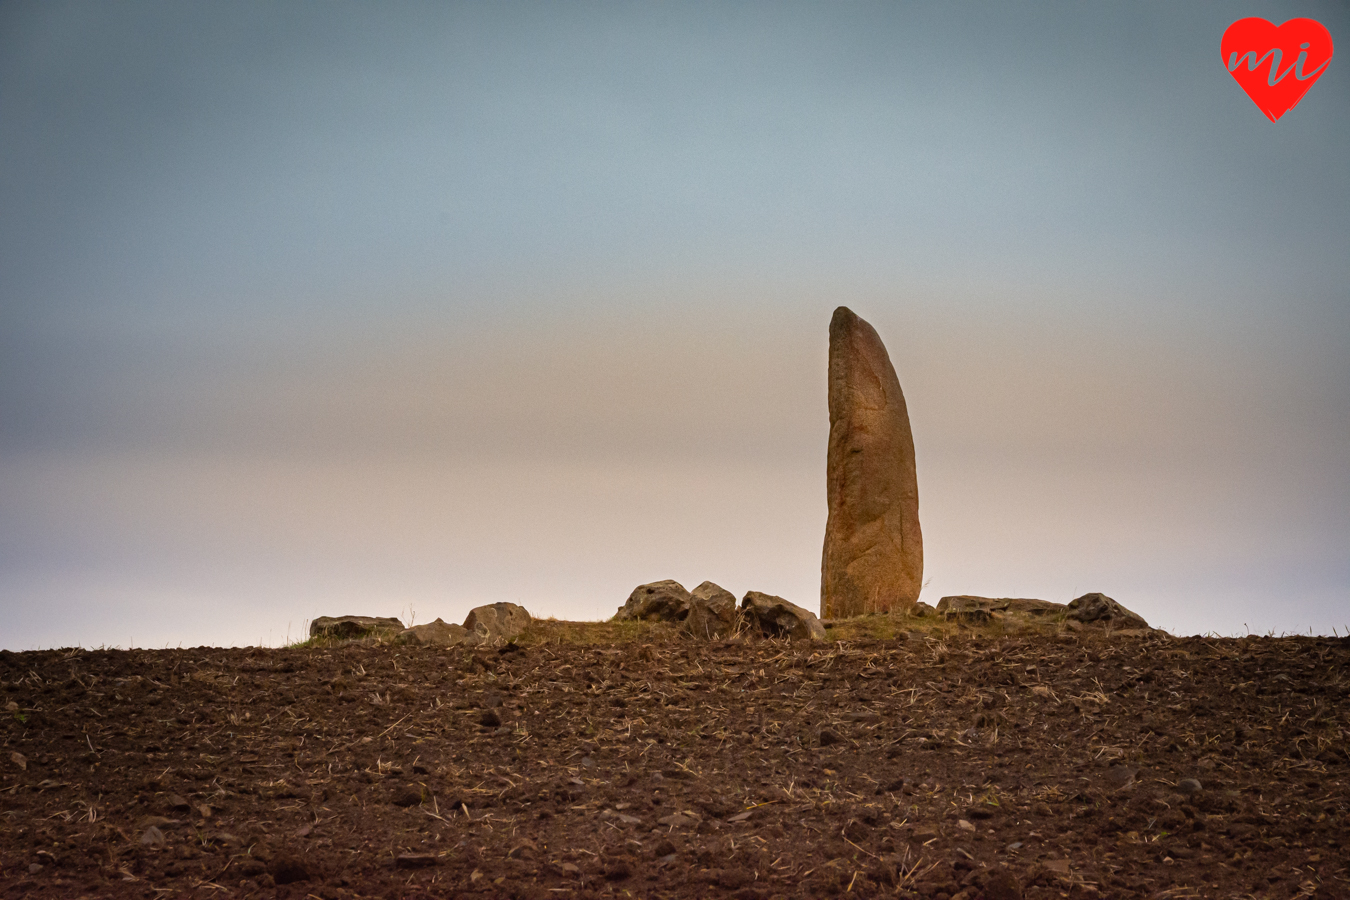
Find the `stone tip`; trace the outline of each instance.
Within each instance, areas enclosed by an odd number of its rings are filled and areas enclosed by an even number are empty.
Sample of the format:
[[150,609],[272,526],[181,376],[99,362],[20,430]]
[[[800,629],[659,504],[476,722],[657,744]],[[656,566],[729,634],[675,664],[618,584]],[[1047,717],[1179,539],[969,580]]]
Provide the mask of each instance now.
[[845,306],[841,306],[837,307],[832,316],[831,323],[831,330],[848,325],[860,318],[852,310]]

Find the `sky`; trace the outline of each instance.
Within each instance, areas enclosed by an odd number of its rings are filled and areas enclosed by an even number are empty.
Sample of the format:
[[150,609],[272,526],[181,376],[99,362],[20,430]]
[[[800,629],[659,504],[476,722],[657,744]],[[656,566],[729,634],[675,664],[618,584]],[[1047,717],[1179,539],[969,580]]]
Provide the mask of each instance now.
[[878,329],[905,390],[915,438],[928,603],[953,593],[1066,601],[1099,590],[1174,634],[1346,633],[1350,618],[1350,68],[1335,58],[1299,105],[1273,124],[1240,89],[1219,58],[1220,36],[1236,18],[1310,16],[1350,43],[1350,9],[1344,3],[490,3],[176,3],[8,2],[0,5],[0,648],[277,645],[302,638],[317,615],[363,614],[458,622],[477,604],[516,601],[538,617],[607,619],[638,584],[664,579],[764,591],[817,610],[825,505],[827,327],[834,307],[846,304]]

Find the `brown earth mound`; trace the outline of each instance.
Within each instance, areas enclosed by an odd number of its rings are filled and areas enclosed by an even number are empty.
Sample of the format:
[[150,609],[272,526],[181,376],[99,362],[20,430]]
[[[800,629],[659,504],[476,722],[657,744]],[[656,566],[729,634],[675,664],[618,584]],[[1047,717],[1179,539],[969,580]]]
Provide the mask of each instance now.
[[0,652],[0,702],[5,720],[0,762],[0,894],[6,897],[318,897],[906,897],[945,898],[1350,897],[1347,864],[1350,704],[1350,641],[1323,639],[1176,639],[1158,634],[1107,637],[1094,632],[827,642],[700,642],[680,638],[674,626],[651,627],[630,641],[589,645],[557,641],[562,623],[535,623],[518,644],[499,648],[342,646],[308,649]]

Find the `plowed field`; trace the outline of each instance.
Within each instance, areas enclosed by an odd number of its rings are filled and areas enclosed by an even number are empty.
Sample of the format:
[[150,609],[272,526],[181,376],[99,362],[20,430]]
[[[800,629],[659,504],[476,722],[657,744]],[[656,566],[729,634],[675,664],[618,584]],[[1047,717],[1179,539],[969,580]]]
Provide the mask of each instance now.
[[557,641],[538,629],[516,646],[444,650],[358,645],[313,649],[74,650],[0,654],[0,705],[5,707],[0,773],[0,895],[18,898],[703,897],[1145,898],[1350,898],[1350,641],[1312,638],[1185,639],[1081,633],[997,637],[975,634],[816,644],[757,641],[699,644],[657,628],[640,641],[587,645]]

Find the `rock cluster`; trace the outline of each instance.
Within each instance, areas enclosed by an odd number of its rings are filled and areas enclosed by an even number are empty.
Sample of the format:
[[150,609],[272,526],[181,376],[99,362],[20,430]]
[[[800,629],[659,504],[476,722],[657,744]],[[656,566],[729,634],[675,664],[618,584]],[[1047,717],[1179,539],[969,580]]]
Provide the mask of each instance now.
[[917,600],[922,586],[923,559],[914,446],[905,398],[886,349],[873,327],[844,306],[835,310],[829,329],[828,399],[830,428],[827,452],[827,494],[828,514],[822,559],[821,616],[832,619],[910,608]]
[[734,594],[707,580],[690,592],[671,579],[638,586],[613,618],[617,621],[659,621],[680,623],[685,632],[699,639],[716,640],[747,632],[767,637],[784,637],[798,639],[824,640],[825,632],[819,618],[809,611],[778,597],[754,591],[747,592],[738,610]]
[[397,643],[426,646],[441,646],[493,644],[510,640],[519,635],[532,621],[530,614],[518,604],[500,602],[472,609],[462,626],[448,623],[439,618],[430,623],[405,628],[397,618],[356,616],[320,617],[311,622],[310,637],[328,637],[346,640],[370,639],[391,640]]
[[1134,629],[1147,630],[1151,628],[1143,618],[1112,599],[1100,593],[1089,593],[1066,604],[1036,599],[1010,598],[988,598],[968,595],[944,596],[938,603],[935,613],[947,620],[978,624],[1014,617],[1021,617],[1038,619],[1057,617],[1077,625],[1088,624],[1120,630]]

